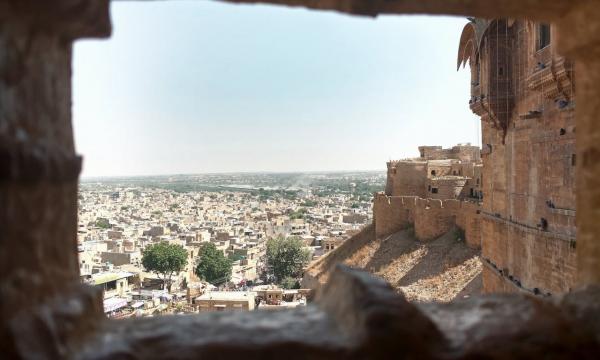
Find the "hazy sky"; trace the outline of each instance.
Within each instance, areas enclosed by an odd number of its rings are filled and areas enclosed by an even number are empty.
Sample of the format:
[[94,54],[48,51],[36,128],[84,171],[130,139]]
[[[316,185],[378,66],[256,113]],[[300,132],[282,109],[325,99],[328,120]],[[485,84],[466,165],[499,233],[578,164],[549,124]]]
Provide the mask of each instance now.
[[207,1],[148,2],[112,3],[113,35],[109,40],[78,41],[75,47],[74,70],[74,127],[78,152],[84,155],[84,176],[256,171],[290,171],[384,169],[386,160],[418,155],[417,145],[452,145],[459,142],[476,142],[478,138],[478,120],[468,109],[469,89],[469,70],[456,71],[457,47],[462,28],[467,20],[462,18],[385,16],[376,19],[270,6],[233,5]]

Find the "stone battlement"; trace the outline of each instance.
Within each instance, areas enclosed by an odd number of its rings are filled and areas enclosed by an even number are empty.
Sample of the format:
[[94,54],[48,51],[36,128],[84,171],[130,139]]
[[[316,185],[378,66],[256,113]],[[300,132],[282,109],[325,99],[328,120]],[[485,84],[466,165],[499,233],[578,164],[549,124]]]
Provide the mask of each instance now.
[[381,238],[414,225],[416,239],[423,241],[432,240],[457,227],[465,231],[465,241],[469,247],[477,248],[481,247],[479,204],[473,202],[450,199],[445,200],[437,199],[429,199],[412,196],[389,196],[384,193],[376,193],[373,208],[376,237]]

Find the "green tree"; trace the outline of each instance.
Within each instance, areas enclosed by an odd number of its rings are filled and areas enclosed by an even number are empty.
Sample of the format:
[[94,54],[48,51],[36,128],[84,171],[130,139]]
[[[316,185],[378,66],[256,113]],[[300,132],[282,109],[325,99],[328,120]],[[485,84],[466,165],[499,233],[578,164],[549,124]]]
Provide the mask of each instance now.
[[311,200],[305,200],[302,206],[307,207],[314,207],[318,205],[317,201]]
[[216,286],[223,284],[229,281],[231,277],[232,267],[232,261],[225,256],[222,251],[218,250],[216,246],[212,243],[205,243],[201,246],[198,264],[195,270],[195,274],[200,278]]
[[308,211],[304,208],[297,209],[299,210],[294,211],[289,215],[290,219],[303,219]]
[[112,227],[111,226],[109,220],[105,218],[97,218],[95,225],[100,228],[104,229],[108,229]]
[[280,286],[285,289],[300,289],[300,283],[297,279],[289,277],[287,277],[280,281]]
[[171,281],[173,274],[183,271],[187,263],[188,253],[182,245],[170,244],[167,242],[161,242],[159,243],[150,245],[143,251],[142,264],[146,270],[156,273],[163,283],[163,288],[167,288],[170,293],[171,290]]
[[268,240],[266,253],[267,257],[267,264],[272,270],[275,277],[278,282],[282,281],[286,278],[299,278],[303,269],[308,263],[310,259],[310,251],[304,247],[304,244],[299,237],[291,237],[285,238],[282,236]]

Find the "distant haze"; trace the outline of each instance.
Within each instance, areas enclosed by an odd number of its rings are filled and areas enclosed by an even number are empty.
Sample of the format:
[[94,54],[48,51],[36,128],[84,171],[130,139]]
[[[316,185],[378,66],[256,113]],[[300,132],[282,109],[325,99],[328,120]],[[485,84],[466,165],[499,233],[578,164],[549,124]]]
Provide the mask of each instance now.
[[126,176],[130,175],[265,171],[285,172],[296,171],[384,170],[386,160],[416,156],[419,144],[451,146],[460,142],[478,142],[478,119],[469,111],[470,78],[468,69],[456,73],[456,56],[460,34],[467,20],[462,18],[386,16],[375,19],[281,7],[238,5],[202,1],[179,2],[112,2],[113,31],[112,39],[79,41],[75,47],[74,70],[74,125],[77,149],[84,157],[84,176]]

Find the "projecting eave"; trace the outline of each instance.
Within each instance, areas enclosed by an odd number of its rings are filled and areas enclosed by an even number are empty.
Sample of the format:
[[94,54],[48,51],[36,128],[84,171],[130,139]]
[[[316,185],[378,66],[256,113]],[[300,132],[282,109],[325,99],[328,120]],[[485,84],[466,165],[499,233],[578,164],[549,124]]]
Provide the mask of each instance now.
[[459,70],[461,66],[465,66],[469,60],[477,58],[484,36],[492,21],[484,19],[476,19],[470,19],[469,23],[465,25],[462,32],[459,44],[457,63],[457,70]]

